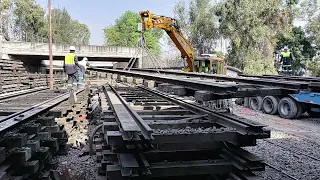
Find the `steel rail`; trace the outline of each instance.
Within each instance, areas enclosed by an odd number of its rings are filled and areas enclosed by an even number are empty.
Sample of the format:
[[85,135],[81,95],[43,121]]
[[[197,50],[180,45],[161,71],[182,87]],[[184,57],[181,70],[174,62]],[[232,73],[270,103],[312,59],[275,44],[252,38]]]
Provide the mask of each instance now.
[[[156,146],[163,144],[170,144],[170,148],[142,151],[140,154],[135,151],[122,150],[115,152],[108,151],[113,157],[115,163],[112,165],[107,165],[107,172],[108,176],[116,178],[131,176],[133,171],[138,176],[153,177],[182,176],[204,174],[218,174],[227,169],[226,173],[245,172],[257,170],[262,170],[262,160],[258,160],[245,152],[241,152],[237,149],[237,153],[233,154],[231,158],[224,159],[220,154],[220,149],[225,149],[225,144],[217,142],[226,140],[231,143],[238,141],[243,141],[245,136],[250,139],[244,139],[249,142],[252,138],[261,137],[253,133],[247,133],[242,134],[235,130],[230,131],[204,134],[203,133],[169,134],[168,135],[156,133],[154,135],[155,139],[151,143]],[[123,141],[122,134],[118,127],[118,122],[108,122],[104,123],[106,135],[104,137],[108,138],[109,147],[124,147],[127,143]],[[127,88],[129,97],[138,96],[144,97],[145,94],[151,94],[156,97],[163,99],[167,101],[171,101],[171,99],[167,99],[168,95],[160,96],[158,94],[152,93],[143,89],[138,89],[134,91]],[[193,112],[198,112],[196,118],[204,118],[208,115],[211,119],[207,121],[215,125],[226,120],[222,119],[218,122],[213,119],[210,113],[202,113],[195,108]],[[156,120],[150,121],[146,120],[146,123],[152,126],[154,122],[161,124],[166,124],[164,128],[158,127],[153,127],[156,129],[170,129],[167,124],[168,120],[159,120],[166,123],[161,123]],[[185,118],[187,119],[171,120],[177,124],[183,123],[175,121],[183,121],[192,123],[193,118]],[[210,144],[209,149],[199,147],[199,144]],[[220,168],[219,162],[224,162],[229,166]],[[179,145],[184,145],[189,144],[186,150],[177,146]],[[252,179],[242,175],[237,179]],[[249,121],[247,125],[256,126],[258,129],[259,124],[251,124]],[[163,163],[163,157],[169,161]],[[148,175],[141,172],[152,172]],[[122,97],[120,90],[116,92]],[[210,156],[216,153],[220,156]],[[146,143],[143,141],[139,140],[138,143]],[[228,127],[232,127],[227,124],[223,124]],[[182,108],[185,106],[177,104]],[[190,147],[192,143],[196,146]],[[215,150],[219,148],[219,153]],[[235,122],[237,125],[241,122]],[[202,159],[210,159],[209,161]],[[137,169],[140,172],[136,173]],[[178,147],[173,147],[173,145]]]
[[49,88],[47,87],[38,87],[40,88],[36,88],[25,90],[12,92],[10,93],[0,94],[0,101],[9,99],[23,95],[28,94],[35,92],[41,91]]
[[149,125],[147,125],[144,121],[128,104],[110,84],[109,86],[110,88],[113,92],[119,99],[124,107],[126,108],[133,118],[136,123],[140,129],[142,134],[146,140],[150,140],[153,139],[152,134],[153,130],[151,129]]
[[183,79],[180,77],[169,77],[147,73],[136,72],[130,71],[117,70],[113,69],[97,68],[92,67],[88,69],[106,72],[119,74],[122,75],[138,77],[140,78],[152,80],[160,82],[174,84],[184,86],[201,90],[206,90],[211,91],[217,93],[236,93],[238,89],[239,88],[235,85],[228,85],[209,82],[200,81],[196,81],[191,79]]
[[[268,86],[272,86],[279,87],[287,89],[293,89],[297,90],[304,89],[308,89],[310,83],[294,81],[290,81],[270,79],[259,79],[255,78],[237,77],[233,77],[224,75],[210,74],[201,73],[183,72],[177,71],[159,70],[160,73],[177,75],[194,77],[207,78],[211,78],[217,80],[233,82],[243,83],[261,85]],[[157,71],[152,69],[139,69],[135,68],[131,70],[134,71],[132,72],[136,71],[153,73],[157,73]]]
[[[67,93],[62,94],[53,98],[40,103],[35,105],[31,107],[15,113],[8,116],[3,119],[1,119],[0,124],[0,132],[1,132],[14,126],[20,123],[29,119],[38,114],[51,108],[70,97],[70,93],[67,92]],[[76,91],[77,94],[83,91],[85,89],[81,89],[81,90]]]
[[215,112],[213,110],[194,104],[186,102],[182,100],[172,97],[168,97],[168,95],[158,91],[154,90],[141,86],[138,87],[145,90],[147,90],[146,91],[159,96],[172,102],[193,112],[197,114],[205,114],[214,119],[215,122],[224,126],[236,128],[239,133],[245,135],[249,134],[253,135],[257,135],[263,137],[270,137],[270,131],[265,131],[264,127],[267,125],[263,125],[252,121],[246,120],[243,118]]
[[239,76],[246,77],[258,78],[271,79],[281,79],[293,81],[297,81],[314,82],[320,82],[320,78],[318,77],[309,77],[293,76],[289,76],[273,75],[264,75],[260,76],[248,75],[242,75],[242,74]]

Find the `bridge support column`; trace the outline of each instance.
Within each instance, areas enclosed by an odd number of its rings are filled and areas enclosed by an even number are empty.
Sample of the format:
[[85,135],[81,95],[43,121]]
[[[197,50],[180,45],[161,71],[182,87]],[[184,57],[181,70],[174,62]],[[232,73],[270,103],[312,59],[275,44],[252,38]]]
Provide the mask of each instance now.
[[5,52],[4,51],[4,43],[5,39],[3,35],[3,34],[0,33],[0,61],[1,59],[6,60],[10,60],[10,56]]
[[3,42],[2,44],[3,38],[3,36],[0,32],[0,59],[2,59],[3,49],[3,45],[2,47]]

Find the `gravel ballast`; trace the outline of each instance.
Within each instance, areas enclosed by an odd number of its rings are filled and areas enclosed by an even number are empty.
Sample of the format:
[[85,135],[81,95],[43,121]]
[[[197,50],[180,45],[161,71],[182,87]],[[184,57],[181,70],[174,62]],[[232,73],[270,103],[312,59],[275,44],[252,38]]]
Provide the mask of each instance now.
[[154,129],[153,132],[154,134],[167,135],[173,135],[188,134],[192,134],[209,133],[215,133],[228,132],[235,131],[235,129],[233,128],[219,128],[213,127],[205,128],[201,127],[197,128],[192,128],[188,126],[186,128],[174,129]]
[[265,114],[241,107],[237,106],[234,110],[235,114],[248,119],[268,125],[271,130],[271,138],[269,139],[257,141],[257,146],[251,147],[246,147],[245,149],[265,159],[265,162],[281,170],[279,171],[267,166],[265,172],[256,172],[256,174],[266,180],[277,179],[293,179],[283,173],[286,173],[297,179],[310,180],[315,180],[320,178],[320,174],[319,170],[320,164],[320,133],[319,125],[320,119],[307,118],[296,120],[291,120],[283,119],[275,115],[275,116]]

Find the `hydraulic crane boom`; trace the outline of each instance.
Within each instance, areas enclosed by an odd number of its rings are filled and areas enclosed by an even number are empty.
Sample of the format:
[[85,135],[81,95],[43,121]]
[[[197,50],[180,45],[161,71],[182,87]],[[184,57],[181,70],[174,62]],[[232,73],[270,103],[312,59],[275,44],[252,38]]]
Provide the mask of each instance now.
[[192,46],[190,42],[184,37],[176,20],[172,18],[168,17],[162,16],[153,15],[151,12],[147,11],[141,11],[140,14],[141,19],[143,26],[143,30],[147,30],[153,28],[159,28],[165,30],[178,49],[179,49],[181,53],[181,57],[186,59],[188,66],[188,67],[187,71],[194,72],[194,51]]

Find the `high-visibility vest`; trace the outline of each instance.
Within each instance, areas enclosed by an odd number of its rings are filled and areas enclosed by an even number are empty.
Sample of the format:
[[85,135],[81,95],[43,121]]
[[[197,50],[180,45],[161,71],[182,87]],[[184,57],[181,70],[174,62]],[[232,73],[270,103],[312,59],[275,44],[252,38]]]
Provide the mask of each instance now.
[[292,53],[288,52],[283,52],[281,53],[283,57],[290,57],[290,54]]
[[75,63],[74,59],[75,55],[74,53],[69,53],[65,55],[65,64],[67,65],[71,65],[75,64]]
[[205,72],[208,72],[209,71],[209,67],[205,67]]

